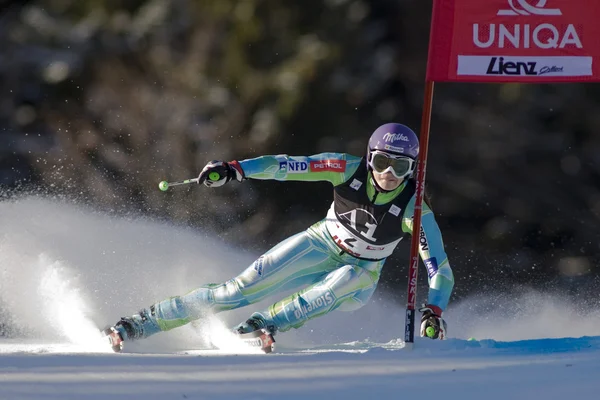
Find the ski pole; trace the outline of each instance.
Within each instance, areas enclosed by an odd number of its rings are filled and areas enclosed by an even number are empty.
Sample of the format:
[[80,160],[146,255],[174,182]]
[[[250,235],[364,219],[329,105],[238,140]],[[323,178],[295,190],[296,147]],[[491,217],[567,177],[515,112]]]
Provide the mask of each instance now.
[[[158,186],[161,191],[167,191],[169,187],[174,186],[183,185],[193,183],[197,183],[199,182],[199,178],[191,178],[193,179],[182,180],[184,181],[173,182],[161,181]],[[219,173],[215,172],[211,172],[209,175],[209,179],[212,181],[216,181],[220,179],[220,177]]]

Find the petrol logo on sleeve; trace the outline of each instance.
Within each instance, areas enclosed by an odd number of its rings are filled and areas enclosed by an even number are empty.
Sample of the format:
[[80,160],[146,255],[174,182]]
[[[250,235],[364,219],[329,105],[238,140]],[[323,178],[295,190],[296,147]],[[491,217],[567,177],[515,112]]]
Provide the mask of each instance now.
[[435,257],[434,257],[424,260],[424,263],[427,269],[429,278],[432,278],[438,271],[438,266],[437,261]]
[[329,160],[315,161],[311,161],[310,166],[311,171],[318,171],[341,172],[345,172],[346,166],[346,160],[328,159]]

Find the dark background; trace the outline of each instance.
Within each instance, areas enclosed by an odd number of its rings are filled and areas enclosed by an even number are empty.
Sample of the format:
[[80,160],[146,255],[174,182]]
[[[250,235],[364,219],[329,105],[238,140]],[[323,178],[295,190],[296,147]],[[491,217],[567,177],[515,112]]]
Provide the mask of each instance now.
[[[137,213],[213,231],[224,241],[260,252],[323,217],[332,198],[330,184],[250,181],[213,190],[192,185],[163,193],[156,188],[159,181],[195,178],[206,161],[250,158],[265,154],[308,155],[328,150],[363,155],[370,132],[387,121],[402,122],[419,131],[422,109],[431,2],[406,0],[103,0],[0,1],[0,192],[5,199],[31,191],[73,198],[112,213]],[[594,299],[599,270],[600,164],[600,90],[597,84],[530,85],[437,84],[434,104],[427,183],[457,281],[454,300],[475,291],[522,285]],[[404,243],[386,265],[381,288],[392,291],[405,288],[409,245]]]

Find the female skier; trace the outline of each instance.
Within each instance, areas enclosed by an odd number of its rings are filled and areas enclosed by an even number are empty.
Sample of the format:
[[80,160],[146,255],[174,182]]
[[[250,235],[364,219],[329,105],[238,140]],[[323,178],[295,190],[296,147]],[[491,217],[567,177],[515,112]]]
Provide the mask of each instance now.
[[[412,178],[419,151],[419,142],[414,132],[406,126],[393,122],[378,127],[369,139],[366,158],[340,153],[324,153],[306,157],[278,155],[231,162],[213,161],[207,164],[199,175],[199,183],[215,188],[233,180],[254,179],[288,181],[329,181],[334,187],[334,200],[325,218],[301,232],[283,241],[261,256],[238,276],[224,283],[205,285],[186,294],[161,301],[130,317],[125,317],[105,331],[115,351],[119,351],[124,341],[140,339],[181,326],[207,315],[250,305],[283,290],[300,289],[296,293],[273,304],[265,310],[255,313],[233,329],[240,334],[261,331],[270,334],[300,327],[309,320],[337,309],[347,311],[358,309],[368,301],[376,288],[384,262],[407,233],[412,235],[412,221],[415,199],[415,182]],[[441,234],[432,212],[427,204],[423,204],[419,251],[428,273],[429,290],[427,303],[418,310],[422,313],[420,335],[444,340],[447,326],[441,314],[447,306],[455,281],[445,252]],[[427,327],[433,327],[435,334],[425,335]]]

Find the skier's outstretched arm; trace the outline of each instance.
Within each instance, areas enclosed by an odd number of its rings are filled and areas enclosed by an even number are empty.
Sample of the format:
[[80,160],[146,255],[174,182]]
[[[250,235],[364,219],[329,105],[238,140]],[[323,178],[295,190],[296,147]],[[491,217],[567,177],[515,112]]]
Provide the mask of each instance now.
[[[288,181],[328,181],[334,185],[338,185],[346,181],[354,174],[363,158],[344,153],[321,153],[315,155],[307,156],[267,155],[255,158],[232,162],[212,161],[205,166],[199,177],[199,182],[209,186],[219,186],[233,179],[240,181],[244,179],[250,179]],[[211,179],[217,175],[219,179]],[[218,173],[211,177],[212,172]]]
[[[454,284],[454,277],[445,251],[441,233],[433,213],[428,205],[424,201],[422,210],[421,229],[419,236],[419,253],[427,270],[429,286],[428,301],[420,310],[423,314],[421,321],[421,336],[425,336],[425,329],[432,323],[436,324],[436,337],[440,326],[442,338],[445,334],[445,323],[441,317],[442,313],[447,307]],[[413,234],[413,221],[412,217],[414,212],[415,197],[413,196],[406,209],[403,220],[403,230],[408,233]]]

